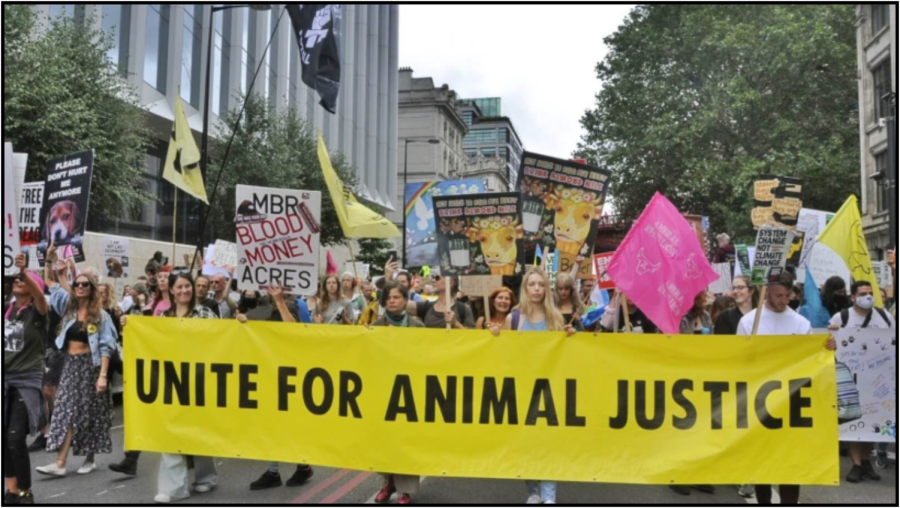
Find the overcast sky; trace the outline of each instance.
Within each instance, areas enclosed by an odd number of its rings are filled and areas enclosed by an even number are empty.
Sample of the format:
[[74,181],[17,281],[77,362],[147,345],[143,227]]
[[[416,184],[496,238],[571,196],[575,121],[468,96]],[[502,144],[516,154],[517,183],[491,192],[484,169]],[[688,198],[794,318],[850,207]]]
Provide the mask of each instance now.
[[437,87],[446,84],[462,98],[501,97],[504,116],[510,117],[527,150],[567,159],[576,147],[582,132],[579,121],[585,110],[593,107],[595,94],[601,89],[594,68],[608,53],[602,39],[616,31],[632,7],[624,5],[434,5],[400,5],[400,66],[413,68],[415,77],[432,77]]

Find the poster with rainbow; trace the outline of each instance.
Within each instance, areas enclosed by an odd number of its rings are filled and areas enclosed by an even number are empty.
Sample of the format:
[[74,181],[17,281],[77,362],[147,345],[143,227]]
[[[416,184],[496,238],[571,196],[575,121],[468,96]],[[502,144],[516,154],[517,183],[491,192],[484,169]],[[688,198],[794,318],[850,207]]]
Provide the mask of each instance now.
[[407,183],[405,191],[406,241],[404,258],[409,261],[405,264],[409,268],[417,268],[425,266],[434,267],[440,266],[440,256],[437,242],[432,197],[437,196],[456,196],[485,193],[484,180],[472,180],[438,181]]

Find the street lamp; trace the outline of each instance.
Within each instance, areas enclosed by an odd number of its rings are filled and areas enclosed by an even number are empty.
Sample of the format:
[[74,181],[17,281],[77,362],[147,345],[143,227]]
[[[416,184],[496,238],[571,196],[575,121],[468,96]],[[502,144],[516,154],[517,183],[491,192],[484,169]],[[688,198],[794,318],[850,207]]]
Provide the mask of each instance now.
[[[214,15],[217,12],[239,8],[247,7],[258,12],[265,12],[271,10],[271,4],[235,4],[213,5],[210,12],[208,42],[204,107],[203,120],[203,128],[201,140],[201,167],[204,177],[209,176],[208,163],[209,129],[211,106],[210,101],[212,73],[211,65],[213,57],[213,52],[214,40],[213,35],[215,30]],[[204,218],[201,225],[200,238],[198,244],[198,252],[203,244],[202,236],[205,232],[205,226],[207,221]],[[210,213],[207,209],[206,216]]]
[[402,242],[402,253],[404,265],[407,264],[407,224],[406,201],[406,191],[408,175],[408,148],[410,144],[417,143],[425,143],[433,145],[437,145],[440,144],[440,140],[434,138],[430,139],[405,139],[404,154],[403,190],[402,223],[403,221]]

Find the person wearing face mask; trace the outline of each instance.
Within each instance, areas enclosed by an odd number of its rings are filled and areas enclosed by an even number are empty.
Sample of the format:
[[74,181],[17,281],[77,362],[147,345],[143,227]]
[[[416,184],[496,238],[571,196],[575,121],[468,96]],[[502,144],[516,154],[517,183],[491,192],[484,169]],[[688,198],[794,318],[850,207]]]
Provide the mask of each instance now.
[[[892,318],[884,309],[876,308],[872,283],[865,281],[857,281],[851,287],[851,297],[852,307],[844,310],[833,316],[828,329],[833,331],[848,327],[855,328],[895,329],[895,324]],[[854,465],[845,480],[849,483],[859,483],[864,480],[881,481],[881,476],[876,473],[869,459],[873,449],[873,443],[850,442],[847,447],[848,453]]]
[[840,277],[835,276],[828,279],[825,283],[822,292],[822,297],[823,305],[830,315],[833,316],[850,307],[850,300],[847,294],[847,289],[846,282]]
[[488,302],[490,309],[490,321],[486,322],[485,317],[480,317],[476,324],[475,329],[482,330],[490,329],[491,325],[498,324],[504,329],[506,325],[506,319],[511,311],[518,303],[512,290],[504,286],[493,291],[489,297]]
[[803,289],[800,285],[795,285],[792,289],[789,306],[792,310],[797,311],[802,307],[803,301]]

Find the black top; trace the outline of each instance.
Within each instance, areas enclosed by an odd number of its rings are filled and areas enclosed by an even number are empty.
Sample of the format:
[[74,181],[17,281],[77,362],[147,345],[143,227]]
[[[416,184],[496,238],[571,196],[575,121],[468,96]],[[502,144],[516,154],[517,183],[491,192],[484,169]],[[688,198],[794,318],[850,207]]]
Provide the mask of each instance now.
[[714,335],[730,336],[737,335],[739,324],[744,315],[739,308],[733,308],[721,313],[715,324]]
[[[629,317],[632,329],[640,327],[643,331],[644,334],[655,334],[659,332],[658,327],[651,321],[647,317],[639,308],[634,313],[630,313]],[[619,322],[618,322],[620,329],[625,329],[625,324],[624,313],[622,307],[619,310]],[[632,302],[629,309],[635,308]]]
[[49,320],[48,316],[41,315],[33,305],[18,313],[18,309],[13,309],[8,320],[4,320],[4,372],[16,373],[40,371],[44,371],[44,358],[46,341],[50,335],[48,326]]
[[65,341],[66,346],[70,343],[75,342],[73,343],[89,344],[88,334],[83,322],[77,320],[68,330],[66,334]]
[[581,324],[580,320],[573,321],[575,314],[571,313],[563,313],[562,315],[564,319],[564,325],[568,325],[571,323],[575,331],[583,331],[583,328]]

